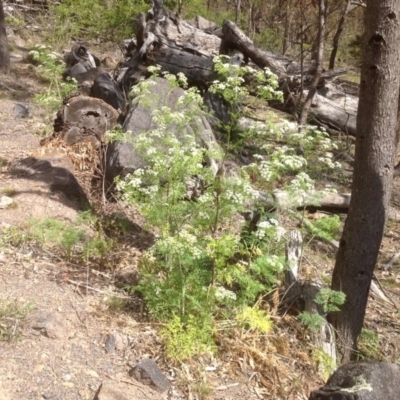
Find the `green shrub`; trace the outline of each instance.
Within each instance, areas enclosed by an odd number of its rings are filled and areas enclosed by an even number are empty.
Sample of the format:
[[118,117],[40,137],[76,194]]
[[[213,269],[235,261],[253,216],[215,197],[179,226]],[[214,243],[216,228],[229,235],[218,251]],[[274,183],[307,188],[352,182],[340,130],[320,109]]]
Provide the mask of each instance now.
[[34,96],[34,101],[46,107],[51,112],[55,110],[59,107],[66,96],[77,90],[77,85],[76,80],[62,81],[61,76],[65,69],[65,63],[59,59],[59,57],[47,47],[42,45],[38,45],[30,53],[30,55],[37,64],[36,69],[37,72],[43,80],[49,84],[46,90]]
[[15,300],[11,300],[4,298],[0,298],[0,341],[9,341],[18,338],[20,332],[20,328],[21,323],[27,316],[35,307],[32,302],[22,302]]
[[101,39],[103,42],[108,41],[117,42],[132,37],[134,30],[133,18],[141,11],[146,11],[151,7],[143,0],[92,0],[88,1],[72,0],[64,0],[60,3],[54,4],[49,7],[55,16],[54,31],[49,38],[51,44],[65,43],[75,38],[84,38],[85,40],[96,39]]
[[[184,134],[187,125],[196,126],[199,117],[204,114],[202,101],[196,90],[190,89],[179,100],[176,110],[165,107],[152,113],[157,127],[138,136],[132,143],[147,167],[137,170],[116,183],[123,199],[138,208],[150,226],[159,232],[159,238],[155,244],[142,258],[140,263],[141,281],[133,290],[139,290],[145,298],[150,315],[154,318],[167,323],[164,337],[169,357],[177,359],[184,356],[177,350],[183,341],[188,349],[186,355],[212,348],[214,327],[220,318],[235,318],[238,309],[248,311],[242,319],[242,324],[252,328],[266,330],[271,323],[261,311],[252,313],[242,305],[252,306],[259,295],[272,288],[280,281],[275,275],[283,272],[282,259],[272,254],[262,255],[254,251],[254,245],[264,249],[268,247],[261,244],[271,240],[278,242],[275,234],[263,230],[264,236],[262,241],[258,235],[248,237],[246,243],[242,242],[239,232],[221,233],[221,229],[240,211],[245,211],[245,206],[256,194],[245,171],[238,176],[222,176],[204,165],[203,161],[208,155],[221,164],[226,156],[218,149],[203,149],[195,136]],[[231,103],[238,101],[245,92],[241,75],[253,72],[248,69],[231,71],[230,65],[218,60],[216,66],[220,75],[230,74],[228,79],[223,79],[225,83],[215,82],[213,89]],[[203,189],[194,201],[185,200],[188,188],[193,182],[194,176],[202,182]],[[148,81],[134,88],[135,96],[140,96],[142,104],[152,104],[145,89],[152,83]],[[172,87],[186,84],[184,76],[165,74]],[[272,96],[275,89],[268,86],[267,74],[263,73],[258,78],[265,83],[264,95]],[[109,134],[110,138],[129,140],[117,130]],[[179,139],[171,132],[180,132]],[[152,68],[153,73],[159,69]]]
[[25,244],[31,244],[48,251],[52,251],[70,261],[72,258],[77,257],[87,261],[90,259],[100,259],[107,256],[114,244],[113,241],[103,236],[98,232],[94,237],[89,234],[84,224],[85,218],[79,218],[75,223],[69,224],[53,218],[32,218],[25,222],[25,226],[7,228],[2,232],[1,241],[1,245],[10,245],[15,247],[19,247]]
[[[185,134],[187,125],[194,127],[199,118],[204,115],[202,99],[193,87],[180,98],[174,111],[166,107],[152,111],[157,127],[141,134],[133,140],[118,129],[108,133],[109,140],[127,140],[134,146],[145,166],[117,181],[122,200],[138,208],[149,226],[158,232],[158,239],[152,248],[140,259],[141,282],[133,290],[141,292],[151,317],[167,324],[163,335],[169,357],[177,359],[183,356],[178,351],[181,340],[188,349],[185,356],[208,349],[213,341],[213,333],[219,321],[225,319],[235,320],[242,327],[266,332],[273,326],[266,313],[254,306],[259,299],[279,285],[285,267],[284,254],[284,230],[277,215],[263,215],[255,232],[244,235],[234,230],[225,231],[232,219],[256,199],[259,194],[252,188],[255,183],[275,190],[282,182],[282,176],[296,173],[284,187],[290,193],[307,193],[314,190],[314,183],[303,170],[308,166],[306,159],[293,155],[288,146],[284,149],[265,147],[269,153],[268,162],[260,155],[250,167],[242,168],[237,175],[224,175],[204,166],[204,158],[212,158],[221,165],[228,155],[217,148],[203,149],[195,136]],[[226,56],[215,58],[215,69],[219,77],[209,89],[232,106],[238,105],[249,92],[244,83],[245,77],[259,86],[258,95],[264,99],[281,98],[282,94],[277,89],[277,78],[267,69],[260,71],[233,66]],[[324,154],[331,144],[324,133],[310,129],[305,134],[296,138],[308,144],[307,150],[312,148]],[[147,90],[152,83],[151,79],[138,84],[132,91],[135,97],[139,97],[142,105],[151,105],[154,100]],[[229,152],[236,144],[232,137],[240,112],[240,108],[226,129],[225,146]],[[171,89],[179,85],[185,87],[186,79],[181,73],[176,76],[166,73]],[[189,200],[188,191],[197,182],[201,188],[194,200]],[[151,72],[155,75],[159,72],[159,68],[151,66]],[[179,131],[179,140],[174,133]],[[258,138],[263,139],[263,131]]]

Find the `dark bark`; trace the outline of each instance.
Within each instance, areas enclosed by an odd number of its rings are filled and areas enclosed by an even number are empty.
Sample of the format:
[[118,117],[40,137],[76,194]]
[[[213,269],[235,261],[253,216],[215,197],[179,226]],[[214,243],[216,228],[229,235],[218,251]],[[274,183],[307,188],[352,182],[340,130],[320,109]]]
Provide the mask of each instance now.
[[352,10],[356,8],[356,5],[351,1],[353,0],[347,0],[346,6],[343,14],[340,19],[338,23],[337,29],[334,36],[333,41],[333,46],[330,57],[329,65],[329,69],[334,69],[335,60],[339,45],[339,40],[341,35],[343,31],[345,21],[347,16]]
[[317,41],[317,55],[315,61],[315,73],[312,81],[305,101],[303,105],[299,122],[301,126],[306,125],[307,119],[312,102],[317,90],[317,87],[321,77],[323,69],[323,64],[325,41],[326,22],[327,10],[328,6],[327,4],[328,0],[319,0],[319,25]]
[[400,67],[399,59],[400,55],[400,0],[368,0],[365,16],[365,33],[363,58],[361,74],[360,97],[357,119],[357,129],[353,186],[349,211],[340,243],[332,280],[332,289],[346,293],[346,301],[339,313],[332,313],[329,317],[337,332],[341,363],[348,361],[354,353],[359,335],[363,325],[368,295],[388,213],[392,187],[393,169],[397,144],[397,121]]
[[0,1],[0,71],[7,73],[9,72],[10,68],[10,59],[8,47],[8,43],[5,25],[5,17],[3,5],[3,1],[1,0]]

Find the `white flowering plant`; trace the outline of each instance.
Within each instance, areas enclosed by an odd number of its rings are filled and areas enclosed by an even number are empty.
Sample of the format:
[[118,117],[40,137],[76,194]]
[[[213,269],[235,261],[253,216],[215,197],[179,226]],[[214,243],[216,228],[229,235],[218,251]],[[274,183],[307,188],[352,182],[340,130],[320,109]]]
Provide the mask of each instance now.
[[332,140],[328,133],[324,128],[320,128],[315,126],[307,125],[297,132],[293,132],[286,137],[287,144],[301,149],[304,158],[308,160],[308,165],[307,172],[313,177],[329,177],[334,173],[341,170],[340,162],[334,161],[334,152],[339,149],[339,143]]
[[[235,316],[244,304],[252,306],[259,295],[271,289],[279,280],[272,277],[274,273],[282,274],[283,263],[276,261],[273,254],[264,262],[260,258],[266,242],[271,243],[284,235],[279,226],[274,226],[274,234],[264,227],[264,236],[259,232],[256,251],[243,242],[239,232],[224,232],[230,221],[246,210],[246,205],[253,203],[259,193],[252,188],[249,175],[242,169],[237,175],[227,176],[208,167],[205,162],[212,157],[221,167],[227,155],[220,150],[202,146],[195,128],[204,113],[201,98],[196,90],[190,89],[179,99],[176,108],[161,107],[153,112],[154,128],[140,134],[131,142],[143,163],[142,167],[116,182],[116,186],[125,202],[135,205],[145,218],[148,225],[157,232],[158,238],[152,248],[140,260],[141,280],[136,289],[144,295],[149,312],[153,317],[163,321],[176,321],[178,315],[180,326],[190,326],[194,315],[198,326],[209,327],[203,331],[211,334],[217,319]],[[152,83],[151,79],[133,88],[134,96],[140,96],[141,104],[148,104],[148,89]],[[185,78],[166,74],[172,89],[185,84]],[[107,136],[113,140],[129,140],[118,128]],[[198,192],[194,199],[188,194],[189,190]],[[187,134],[188,125],[195,133]],[[156,76],[159,70],[155,69],[151,71]]]
[[278,77],[270,71],[267,67],[262,70],[257,70],[249,66],[239,66],[230,62],[230,57],[226,55],[220,55],[213,58],[214,66],[214,70],[218,73],[219,79],[214,81],[208,90],[214,93],[220,94],[229,104],[236,104],[249,94],[249,88],[254,87],[258,97],[268,100],[283,100],[283,93],[278,90]]
[[217,77],[207,90],[221,99],[225,104],[229,110],[229,121],[219,122],[219,129],[226,135],[225,140],[231,147],[233,143],[237,145],[247,137],[251,132],[237,132],[237,123],[242,114],[242,104],[250,99],[249,92],[256,95],[256,97],[252,96],[251,98],[255,99],[271,100],[272,99],[281,101],[284,98],[282,92],[278,90],[278,77],[267,68],[261,70],[257,70],[249,66],[240,66],[231,62],[231,58],[226,55],[220,55],[213,58],[214,67]]
[[51,111],[53,111],[59,107],[66,96],[77,90],[77,82],[73,79],[66,81],[61,81],[61,76],[65,69],[65,64],[56,53],[53,52],[50,48],[43,45],[38,45],[29,53],[33,60],[38,64],[36,70],[43,80],[44,80],[50,84],[45,91],[34,96],[34,101],[46,107]]

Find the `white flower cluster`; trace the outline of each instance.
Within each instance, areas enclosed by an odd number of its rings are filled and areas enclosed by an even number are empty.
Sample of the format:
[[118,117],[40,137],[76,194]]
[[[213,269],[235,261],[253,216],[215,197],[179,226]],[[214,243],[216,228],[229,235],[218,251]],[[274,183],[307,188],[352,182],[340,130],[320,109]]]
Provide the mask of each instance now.
[[159,76],[157,75],[159,75],[161,71],[161,67],[160,65],[157,65],[153,66],[149,66],[147,69],[148,73],[149,72],[153,75]]
[[267,100],[272,99],[284,100],[283,99],[283,92],[279,90],[274,89],[272,86],[266,85],[262,85],[264,86],[258,86],[257,89],[257,94],[261,97]]
[[152,86],[156,84],[156,81],[149,79],[145,80],[144,80],[137,84],[138,85],[133,86],[129,94],[130,94],[130,97],[134,97],[136,98],[140,95],[144,95],[149,92],[150,85],[151,86]]
[[257,199],[258,197],[258,193],[251,185],[247,180],[237,177],[230,177],[226,179],[227,186],[226,190],[224,194],[224,198],[239,206],[243,206],[247,201]]
[[274,267],[274,269],[277,269],[281,271],[285,268],[283,263],[281,262],[279,257],[275,255],[271,255],[266,260],[269,267]]
[[330,169],[337,169],[341,168],[341,164],[338,162],[333,162],[332,157],[333,159],[333,154],[331,153],[326,153],[325,156],[322,156],[318,158],[318,161],[322,163],[326,167]]
[[210,192],[206,192],[197,198],[197,201],[202,204],[212,203],[213,199],[213,197],[211,193]]
[[229,290],[218,284],[215,287],[215,297],[218,299],[227,299],[236,300],[237,298],[236,294],[232,291]]
[[127,176],[125,182],[124,181],[125,187],[128,186],[133,189],[136,188],[140,188],[142,184],[142,179],[134,174],[132,174]]
[[[179,106],[186,107],[190,107],[190,109],[194,109],[194,105],[201,106],[203,105],[203,99],[198,89],[194,88],[189,88],[191,89],[186,90],[184,94],[178,99],[177,104],[178,108]],[[196,111],[200,114],[202,113],[200,112]]]
[[260,155],[255,155],[254,158],[260,160],[257,164],[253,163],[248,166],[249,169],[257,171],[263,180],[270,183],[279,176],[289,171],[298,171],[307,166],[307,161],[304,157],[291,154],[294,151],[285,145],[279,149],[275,150],[270,156],[268,161],[264,160],[264,157]]
[[278,170],[285,171],[290,170],[294,171],[298,170],[307,165],[307,160],[300,156],[287,154],[285,155],[281,154],[283,155],[279,158],[274,158],[271,166],[276,169]]
[[37,50],[31,50],[29,53],[29,55],[34,59],[32,60],[37,60],[39,58],[40,54]]
[[262,161],[258,164],[251,164],[247,167],[257,170],[259,173],[261,178],[266,182],[272,182],[276,177],[276,173],[271,167],[271,163],[267,161]]
[[286,230],[281,226],[279,224],[277,220],[273,218],[269,218],[271,219],[265,220],[260,222],[257,227],[257,231],[255,233],[256,237],[261,240],[265,238],[267,238],[279,241],[282,239],[286,232]]
[[336,149],[338,148],[337,144],[333,142],[330,138],[323,138],[319,141],[319,145],[321,149],[321,150],[328,151],[333,150],[331,149]]
[[291,181],[288,188],[291,192],[295,193],[300,196],[304,196],[308,194],[313,193],[315,190],[315,182],[310,178],[308,174],[301,172]]
[[237,192],[231,189],[229,189],[224,193],[224,197],[235,204],[239,205],[243,205],[245,201],[245,195],[244,197],[243,193]]
[[328,184],[327,184],[323,190],[322,191],[322,192],[327,194],[334,193],[338,193],[337,189]]
[[184,229],[182,229],[177,235],[173,236],[168,236],[165,238],[158,240],[155,246],[163,254],[168,254],[177,257],[182,257],[189,254],[194,258],[199,258],[203,255],[203,251],[200,247],[196,236]]

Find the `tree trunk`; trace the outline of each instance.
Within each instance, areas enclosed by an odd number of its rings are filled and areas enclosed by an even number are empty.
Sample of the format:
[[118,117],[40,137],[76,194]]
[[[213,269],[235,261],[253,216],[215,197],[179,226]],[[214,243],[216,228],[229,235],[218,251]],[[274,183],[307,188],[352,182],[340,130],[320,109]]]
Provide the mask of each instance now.
[[319,0],[319,25],[317,43],[317,56],[315,62],[315,71],[313,79],[309,89],[308,94],[302,108],[299,124],[302,126],[306,124],[310,108],[312,103],[313,98],[317,90],[317,86],[320,80],[323,68],[324,48],[326,24],[326,18],[328,5],[327,4],[327,0]]
[[334,69],[335,60],[338,49],[340,37],[343,31],[344,25],[345,20],[347,16],[352,10],[356,8],[357,5],[353,4],[352,0],[347,0],[346,6],[343,14],[340,19],[338,23],[337,29],[334,36],[333,41],[333,46],[330,57],[329,65],[329,69]]
[[291,46],[290,34],[291,30],[291,25],[292,15],[290,11],[290,3],[288,0],[286,3],[286,10],[284,26],[284,34],[283,41],[282,54],[284,55],[290,50]]
[[8,47],[8,43],[6,31],[5,26],[5,16],[4,11],[3,4],[2,0],[0,0],[0,71],[7,73],[9,72],[10,68],[10,59]]
[[235,23],[237,26],[241,26],[239,24],[240,20],[241,6],[241,0],[236,0],[236,8],[235,19]]
[[349,211],[340,243],[331,286],[333,290],[341,291],[346,294],[346,301],[339,313],[331,313],[329,317],[337,332],[341,363],[349,361],[356,350],[357,339],[362,329],[370,286],[387,218],[392,187],[393,169],[397,144],[397,121],[400,71],[400,26],[400,0],[368,0],[365,16],[365,33],[358,114],[353,187]]

